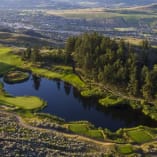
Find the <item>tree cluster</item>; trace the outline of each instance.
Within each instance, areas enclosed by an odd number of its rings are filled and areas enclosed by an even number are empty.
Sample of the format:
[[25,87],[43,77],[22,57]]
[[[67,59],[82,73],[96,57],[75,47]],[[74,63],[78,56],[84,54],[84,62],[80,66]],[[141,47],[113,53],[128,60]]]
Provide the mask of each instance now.
[[29,60],[35,63],[35,62],[40,61],[41,55],[40,56],[40,51],[37,47],[33,48],[28,47],[22,54],[22,58],[25,60]]
[[101,36],[97,33],[86,33],[77,37],[71,37],[67,40],[66,45],[66,51],[67,61],[74,61],[76,66],[80,68],[85,71],[87,77],[92,78],[99,82],[106,84],[119,85],[123,87],[127,90],[130,95],[138,96],[142,96],[146,99],[152,99],[156,97],[157,91],[157,70],[155,66],[151,69],[148,63],[148,53],[150,52],[151,48],[147,40],[143,41],[140,47],[136,47],[132,46],[128,43],[127,43],[122,40],[117,41],[108,37]]

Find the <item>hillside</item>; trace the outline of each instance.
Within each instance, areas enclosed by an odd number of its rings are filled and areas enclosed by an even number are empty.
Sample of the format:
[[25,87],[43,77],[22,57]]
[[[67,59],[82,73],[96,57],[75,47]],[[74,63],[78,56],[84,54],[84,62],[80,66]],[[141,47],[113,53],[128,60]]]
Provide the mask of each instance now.
[[157,11],[157,4],[149,4],[151,5],[140,6],[132,8],[133,9],[137,10],[141,10],[145,11],[148,10],[153,11]]
[[43,46],[41,45],[48,46],[54,46],[61,45],[61,43],[43,38],[39,37],[37,37],[41,35],[37,33],[32,34],[32,31],[25,31],[27,32],[23,32],[26,34],[16,33],[4,32],[0,32],[0,44],[8,45],[21,46],[28,46],[26,45],[33,46]]
[[61,9],[84,8],[101,7],[114,7],[125,6],[129,6],[146,5],[151,4],[156,2],[156,0],[137,0],[139,1],[134,0],[130,1],[130,0],[93,0],[78,0],[77,2],[74,0],[54,0],[46,0],[48,1],[41,0],[35,1],[37,0],[1,0],[1,2],[0,7],[3,8],[26,8],[24,9],[33,8],[39,8],[56,9]]

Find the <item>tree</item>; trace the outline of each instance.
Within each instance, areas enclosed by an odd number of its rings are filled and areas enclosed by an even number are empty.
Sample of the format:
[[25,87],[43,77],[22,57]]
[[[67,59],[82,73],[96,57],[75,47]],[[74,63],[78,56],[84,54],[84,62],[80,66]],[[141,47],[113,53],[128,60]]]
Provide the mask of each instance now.
[[29,46],[26,51],[26,58],[29,59],[30,59],[32,51],[32,50]]
[[26,60],[30,59],[32,51],[33,50],[29,47],[23,52],[22,57],[24,59],[28,59]]
[[151,47],[150,44],[146,38],[145,40],[143,40],[141,45],[144,50],[147,50]]
[[128,85],[128,89],[130,94],[135,96],[139,95],[139,82],[137,78],[137,67],[135,66],[133,66],[130,72],[129,82]]
[[149,70],[145,71],[145,78],[144,83],[142,89],[142,93],[143,97],[147,100],[150,100],[152,97],[152,85],[150,72],[148,71]]
[[40,50],[36,47],[35,47],[32,52],[31,54],[31,58],[32,62],[35,62],[40,61],[41,56],[40,55]]

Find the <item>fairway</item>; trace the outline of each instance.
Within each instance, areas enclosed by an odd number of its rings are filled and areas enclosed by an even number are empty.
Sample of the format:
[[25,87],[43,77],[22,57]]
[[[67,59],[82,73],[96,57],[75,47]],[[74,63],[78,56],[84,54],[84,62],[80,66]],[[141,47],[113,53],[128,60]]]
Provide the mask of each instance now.
[[128,131],[128,135],[130,136],[132,140],[138,143],[143,143],[151,141],[152,139],[151,135],[146,132],[148,131],[141,129],[136,129],[138,130],[134,130]]
[[16,55],[13,54],[14,49],[6,47],[0,47],[0,73],[1,75],[9,71],[10,70],[16,69],[18,67],[24,67],[24,64],[22,60],[21,62],[21,58]]
[[8,106],[15,107],[19,109],[30,110],[39,109],[43,107],[44,105],[44,101],[39,98],[31,96],[15,97],[0,96],[0,103]]

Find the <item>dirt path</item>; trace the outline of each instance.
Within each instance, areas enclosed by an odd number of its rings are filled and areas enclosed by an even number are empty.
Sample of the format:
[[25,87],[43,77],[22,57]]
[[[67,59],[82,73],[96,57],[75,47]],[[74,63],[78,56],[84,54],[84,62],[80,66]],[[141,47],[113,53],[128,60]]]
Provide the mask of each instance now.
[[73,138],[84,141],[89,142],[100,145],[105,146],[110,146],[115,144],[116,143],[108,142],[103,141],[105,142],[98,141],[87,137],[85,137],[80,135],[70,134],[66,133],[53,130],[41,128],[32,126],[26,123],[22,118],[23,117],[21,117],[17,115],[15,115],[20,126],[22,126],[29,129],[34,130],[45,132],[52,132],[58,135],[65,136],[63,137]]
[[68,138],[72,138],[80,140],[86,142],[92,143],[97,145],[106,147],[107,146],[111,146],[115,145],[115,143],[104,141],[104,142],[99,141],[86,137],[79,135],[74,134],[70,134],[62,132],[61,132],[54,130],[46,129],[32,126],[25,122],[22,118],[23,117],[18,116],[16,113],[12,113],[4,111],[0,111],[1,112],[6,114],[9,115],[15,116],[19,125],[22,127],[32,130],[34,130],[42,132],[46,132],[55,133],[56,135],[63,136]]

